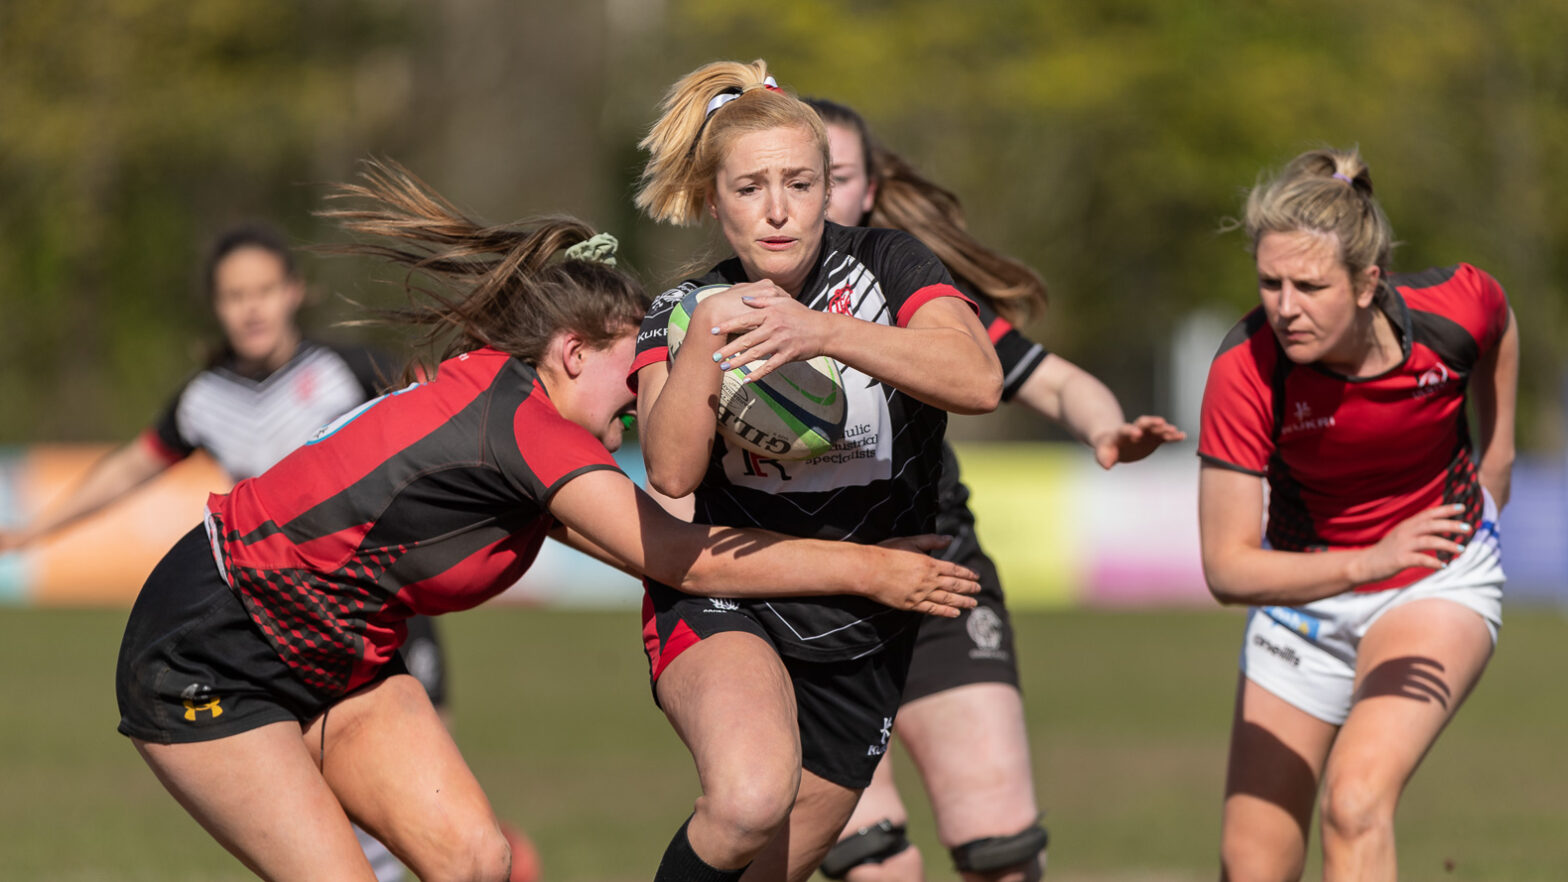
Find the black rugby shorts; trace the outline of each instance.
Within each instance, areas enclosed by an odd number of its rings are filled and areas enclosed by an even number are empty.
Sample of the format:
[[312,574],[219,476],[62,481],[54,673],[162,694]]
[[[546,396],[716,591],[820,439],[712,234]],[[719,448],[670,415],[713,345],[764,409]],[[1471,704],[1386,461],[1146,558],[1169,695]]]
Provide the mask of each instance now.
[[[894,720],[903,693],[916,633],[910,627],[870,655],[855,659],[828,662],[806,661],[780,654],[793,686],[802,751],[802,768],[827,780],[852,789],[866,788],[882,755],[889,749]],[[707,637],[730,630],[755,634],[777,652],[777,646],[744,603],[687,595],[662,585],[645,583],[648,593],[644,608],[644,638],[657,702],[657,677],[674,656]]]
[[[340,697],[318,693],[298,679],[263,636],[217,570],[205,529],[200,525],[178,541],[149,576],[132,609],[119,654],[116,678],[116,694],[121,717],[119,732],[145,741],[165,744],[215,740],[275,722],[313,720]],[[405,669],[399,657],[383,667],[376,680]]]
[[921,621],[903,699],[904,703],[961,686],[979,683],[1002,683],[1019,687],[1019,677],[1014,644],[1014,632],[995,565],[977,546],[975,551],[961,563],[980,574],[981,591],[976,597],[978,605],[954,619],[926,616]]

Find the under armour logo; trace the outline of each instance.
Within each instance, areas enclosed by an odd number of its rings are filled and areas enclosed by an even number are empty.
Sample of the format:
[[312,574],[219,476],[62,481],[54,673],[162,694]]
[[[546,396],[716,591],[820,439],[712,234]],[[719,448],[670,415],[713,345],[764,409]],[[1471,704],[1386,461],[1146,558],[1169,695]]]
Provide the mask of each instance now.
[[224,711],[219,704],[221,698],[214,698],[204,703],[198,704],[190,700],[184,700],[183,704],[185,708],[184,719],[193,722],[197,720],[198,712],[205,711],[209,712],[212,718],[222,715]]
[[210,686],[196,683],[192,683],[181,691],[182,702],[185,708],[184,719],[193,722],[197,720],[198,713],[204,711],[209,713],[211,718],[215,718],[224,712],[219,703],[221,699],[212,695],[213,690]]

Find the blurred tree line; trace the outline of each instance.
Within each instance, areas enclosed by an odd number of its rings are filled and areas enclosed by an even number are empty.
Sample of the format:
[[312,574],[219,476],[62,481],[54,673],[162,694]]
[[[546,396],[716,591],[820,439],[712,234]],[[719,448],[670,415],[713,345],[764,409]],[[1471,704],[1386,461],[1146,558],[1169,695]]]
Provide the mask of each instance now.
[[[270,217],[302,244],[335,238],[310,215],[327,181],[347,179],[360,155],[392,155],[456,201],[493,221],[564,209],[620,234],[631,262],[655,288],[712,239],[710,232],[656,228],[636,218],[628,201],[641,160],[634,146],[673,78],[709,59],[766,57],[784,86],[858,107],[886,143],[961,196],[980,237],[1036,266],[1051,286],[1052,308],[1028,331],[1113,384],[1131,412],[1170,408],[1171,332],[1196,310],[1216,311],[1227,324],[1256,302],[1242,236],[1220,231],[1257,175],[1311,146],[1360,144],[1400,240],[1396,270],[1473,261],[1507,286],[1523,331],[1521,444],[1539,449],[1561,445],[1568,215],[1553,208],[1568,191],[1568,169],[1551,146],[1568,136],[1568,5],[1546,2],[1218,0],[1204,5],[1122,0],[1099,3],[798,0],[768,7],[711,0],[600,0],[593,2],[290,0],[262,5],[229,0],[68,0],[0,5],[0,312],[11,332],[0,351],[0,442],[125,437],[147,422],[199,357],[212,332],[200,279],[202,250],[216,229],[237,218]],[[306,323],[328,337],[350,336],[331,323],[354,312],[339,294],[372,304],[400,296],[371,266],[305,258],[320,299]],[[969,435],[1036,437],[1044,428],[1025,414],[1004,414],[960,426]]]

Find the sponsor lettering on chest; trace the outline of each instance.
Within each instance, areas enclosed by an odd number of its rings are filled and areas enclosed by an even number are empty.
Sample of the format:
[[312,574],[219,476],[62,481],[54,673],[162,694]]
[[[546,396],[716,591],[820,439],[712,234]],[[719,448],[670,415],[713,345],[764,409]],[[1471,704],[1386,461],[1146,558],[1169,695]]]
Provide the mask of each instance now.
[[1320,432],[1336,425],[1334,413],[1325,407],[1325,412],[1315,412],[1311,404],[1305,400],[1298,400],[1288,404],[1286,418],[1281,431],[1282,437],[1308,432]]

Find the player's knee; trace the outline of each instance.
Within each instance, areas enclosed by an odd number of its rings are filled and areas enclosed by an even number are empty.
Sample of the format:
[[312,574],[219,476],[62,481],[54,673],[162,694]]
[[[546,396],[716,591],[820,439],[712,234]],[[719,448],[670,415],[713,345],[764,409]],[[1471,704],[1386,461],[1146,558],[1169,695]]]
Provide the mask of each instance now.
[[439,867],[421,872],[420,878],[429,882],[436,880],[443,882],[506,882],[510,874],[511,862],[511,848],[501,830],[492,823],[474,826],[450,836],[444,844],[445,852]]
[[883,875],[871,871],[896,856],[907,856],[914,849],[906,836],[906,826],[885,819],[877,823],[864,827],[842,838],[829,849],[820,866],[820,872],[829,879],[848,880],[852,882],[872,882]]
[[740,777],[710,788],[698,801],[697,812],[725,838],[740,846],[754,841],[759,848],[787,819],[794,803],[799,782],[798,777],[785,779],[780,776],[761,775],[754,778]]
[[1353,775],[1338,775],[1326,782],[1322,792],[1320,808],[1325,837],[1332,836],[1347,839],[1358,838],[1393,826],[1394,804],[1380,789]]
[[1048,843],[1048,835],[1045,829],[1036,822],[1018,833],[1006,836],[981,838],[953,847],[950,851],[955,868],[968,878],[1011,879],[1032,881],[1040,878],[1043,855]]

